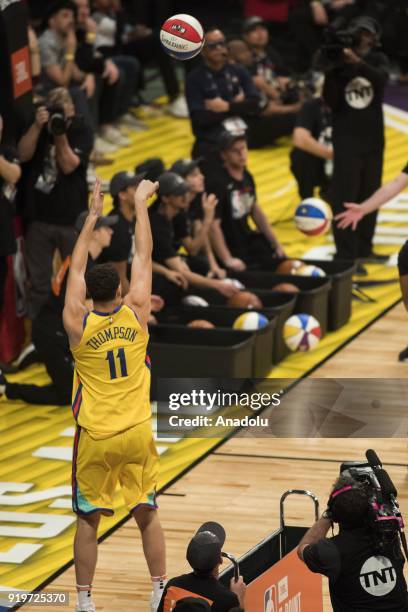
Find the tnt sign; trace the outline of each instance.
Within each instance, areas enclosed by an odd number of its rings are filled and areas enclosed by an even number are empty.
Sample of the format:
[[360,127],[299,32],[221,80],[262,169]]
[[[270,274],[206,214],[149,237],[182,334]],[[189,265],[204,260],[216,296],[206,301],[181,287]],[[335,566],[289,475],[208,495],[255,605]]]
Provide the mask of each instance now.
[[29,51],[27,46],[26,46],[11,54],[11,63],[13,83],[13,87],[14,99],[15,99],[32,90],[32,84],[30,64]]

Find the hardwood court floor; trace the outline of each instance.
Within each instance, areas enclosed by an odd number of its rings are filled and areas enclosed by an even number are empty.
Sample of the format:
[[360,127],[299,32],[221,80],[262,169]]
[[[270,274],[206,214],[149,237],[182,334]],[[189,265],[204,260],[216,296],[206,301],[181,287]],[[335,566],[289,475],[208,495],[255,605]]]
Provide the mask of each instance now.
[[[324,508],[331,485],[338,475],[339,463],[346,459],[363,459],[366,448],[374,447],[384,462],[399,492],[399,498],[403,512],[408,513],[407,450],[407,439],[377,439],[373,440],[349,439],[246,439],[237,436],[220,447],[173,485],[159,499],[161,518],[166,533],[169,576],[188,570],[185,560],[186,545],[196,529],[206,520],[214,520],[223,524],[227,532],[226,550],[237,555],[242,554],[279,526],[279,497],[288,488],[307,488],[317,494]],[[114,612],[118,609],[143,612],[148,609],[149,583],[138,533],[133,521],[129,521],[100,545],[98,566],[94,584],[94,591],[98,612]],[[315,372],[313,376],[362,377],[407,377],[408,365],[396,363],[396,355],[408,340],[401,331],[407,326],[407,316],[399,305]],[[312,504],[308,499],[294,498],[287,501],[286,521],[288,525],[308,525],[313,521]],[[70,568],[50,585],[51,590],[68,590],[71,594],[72,610],[75,602],[74,583],[74,570]],[[325,584],[324,605],[327,612],[331,609]],[[29,607],[25,609],[48,612],[50,608]]]

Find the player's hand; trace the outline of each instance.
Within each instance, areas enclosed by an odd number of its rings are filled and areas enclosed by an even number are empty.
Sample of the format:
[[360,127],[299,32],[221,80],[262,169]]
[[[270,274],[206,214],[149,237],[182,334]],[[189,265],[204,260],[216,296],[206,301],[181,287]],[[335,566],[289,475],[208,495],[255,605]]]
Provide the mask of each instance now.
[[159,186],[159,182],[153,182],[149,180],[143,179],[139,184],[136,190],[135,195],[135,203],[139,199],[147,200],[151,198],[156,192]]
[[223,295],[228,298],[231,297],[236,294],[239,290],[235,285],[229,282],[225,282],[224,280],[214,280],[214,287],[217,291]]
[[220,97],[216,97],[209,99],[205,99],[204,104],[206,110],[210,110],[214,112],[226,112],[228,111],[230,106],[229,103]]
[[208,220],[212,220],[214,217],[216,207],[218,203],[218,198],[213,194],[209,194],[203,193],[201,202],[202,204],[202,208],[204,213],[204,217]]
[[103,209],[104,195],[101,191],[101,180],[97,177],[94,187],[91,199],[89,214],[92,217],[99,218],[103,213]]
[[246,270],[246,266],[245,262],[238,258],[232,257],[224,261],[225,266],[230,269],[236,271],[242,271]]
[[244,607],[245,598],[246,590],[246,585],[243,580],[243,576],[239,576],[238,580],[236,581],[235,582],[235,578],[232,578],[230,582],[230,590],[236,594],[242,607]]
[[36,112],[35,119],[35,123],[40,129],[48,122],[49,118],[49,113],[46,107],[47,106],[39,106]]
[[167,270],[169,271],[166,274],[166,278],[171,282],[172,282],[183,289],[183,290],[187,290],[188,286],[188,282],[184,275],[179,272],[171,270]]
[[337,222],[337,227],[340,229],[346,229],[351,225],[353,231],[356,230],[357,226],[359,222],[364,216],[364,212],[361,205],[353,203],[345,203],[344,207],[348,210],[338,214],[334,218]]
[[151,295],[151,309],[153,312],[157,312],[161,311],[165,304],[165,303],[162,297],[158,295]]

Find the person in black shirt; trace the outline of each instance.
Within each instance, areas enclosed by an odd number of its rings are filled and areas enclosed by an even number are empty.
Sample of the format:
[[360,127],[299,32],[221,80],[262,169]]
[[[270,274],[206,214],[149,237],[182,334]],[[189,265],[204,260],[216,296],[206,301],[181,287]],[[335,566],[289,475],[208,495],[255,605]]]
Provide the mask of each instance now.
[[[284,250],[272,229],[268,220],[257,201],[255,183],[252,175],[246,167],[248,151],[245,135],[234,135],[226,132],[219,138],[219,146],[223,163],[208,178],[208,190],[216,195],[218,199],[216,215],[212,228],[212,241],[216,255],[224,266],[233,270],[243,270],[247,268],[266,268],[273,271],[285,255]],[[250,217],[254,222],[258,231],[252,230],[248,223]]]
[[[328,577],[331,601],[334,612],[408,612],[407,587],[403,572],[404,558],[399,545],[398,535],[390,542],[380,547],[376,540],[376,536],[369,522],[370,502],[366,486],[343,474],[334,485],[329,502],[329,509],[308,531],[299,543],[298,554],[312,572],[320,573]],[[339,524],[339,533],[331,538],[325,538],[333,521]]]
[[[179,576],[168,581],[164,590],[157,612],[162,612],[166,609],[171,609],[175,603],[187,597],[193,598],[198,597],[204,599],[211,606],[211,610],[215,612],[228,612],[231,608],[240,606],[244,607],[245,593],[246,588],[241,576],[237,582],[232,578],[229,590],[218,581],[219,568],[222,563],[222,548],[224,544],[226,535],[222,526],[214,522],[208,522],[201,526],[188,545],[186,557],[190,565],[194,569],[192,573]],[[178,607],[174,609],[184,609]]]
[[[182,177],[172,172],[166,172],[159,176],[159,198],[149,209],[149,215],[153,238],[153,272],[162,276],[185,289],[190,285],[206,289],[214,289],[226,297],[232,296],[238,289],[231,284],[218,279],[213,279],[192,271],[187,263],[177,252],[177,244],[175,244],[175,231],[174,220],[177,215],[187,210],[188,202],[186,195],[190,189]],[[178,226],[178,239],[182,241],[189,238],[188,230],[185,225],[184,234]]]
[[72,252],[76,236],[74,224],[79,213],[87,208],[88,189],[87,182],[87,166],[93,142],[92,130],[75,113],[73,104],[67,89],[57,88],[48,94],[47,103],[55,108],[62,117],[59,134],[55,129],[55,124],[47,109],[43,106],[37,109],[35,120],[19,141],[18,148],[19,156],[22,162],[29,162],[26,172],[24,189],[25,197],[23,216],[29,222],[26,238],[27,265],[30,277],[29,314],[30,318],[35,318],[42,306],[48,298],[51,280],[52,262],[55,250],[58,249],[63,259]]
[[15,186],[21,175],[21,171],[17,153],[13,147],[2,143],[3,120],[0,114],[0,315],[3,307],[4,293],[8,268],[7,257],[15,253],[17,249],[13,224],[14,210],[14,200],[16,191]]
[[186,79],[186,97],[194,135],[196,139],[192,153],[193,159],[202,156],[210,157],[216,150],[216,144],[219,134],[227,128],[229,118],[244,117],[246,121],[259,112],[259,96],[248,72],[245,68],[237,64],[229,64],[225,35],[220,30],[214,29],[207,32],[205,36],[205,43],[202,53],[203,63],[189,73]]
[[170,170],[183,177],[189,188],[189,192],[185,195],[189,202],[187,211],[181,213],[174,218],[175,239],[182,230],[185,237],[181,242],[189,254],[188,263],[192,270],[208,276],[222,279],[226,277],[226,271],[218,265],[209,240],[209,232],[214,216],[217,200],[214,194],[205,194],[205,180],[199,166],[201,160],[179,159],[172,165]]
[[112,263],[119,273],[123,295],[127,294],[129,286],[130,270],[134,252],[133,248],[134,244],[134,196],[137,186],[144,177],[144,173],[138,174],[134,174],[130,172],[119,172],[112,177],[110,184],[110,193],[113,199],[113,208],[109,214],[117,215],[118,221],[114,228],[112,239],[109,246],[103,250],[98,259],[98,263]]
[[332,170],[333,150],[331,144],[331,113],[321,96],[305,102],[297,117],[295,128],[293,134],[293,148],[290,155],[291,163],[290,168],[297,181],[299,194],[302,200],[306,198],[313,197],[315,188],[319,186],[321,198],[329,199],[328,191]]
[[[360,17],[351,23],[349,28],[355,35],[356,43],[353,48],[344,49],[341,59],[326,71],[323,96],[332,111],[333,130],[334,166],[332,185],[332,203],[333,211],[336,215],[344,210],[344,202],[362,201],[380,186],[382,173],[384,142],[384,130],[382,105],[388,70],[387,58],[375,48],[378,44],[379,34],[379,25],[370,17]],[[346,259],[369,258],[374,256],[372,252],[372,241],[375,229],[377,213],[372,213],[365,218],[356,232],[334,225],[333,230],[336,247],[336,257]],[[362,275],[366,271],[361,269]]]
[[[38,356],[38,360],[44,363],[52,383],[42,386],[31,384],[10,383],[0,370],[0,395],[4,394],[8,400],[21,400],[30,404],[43,405],[65,405],[70,404],[71,400],[73,374],[73,363],[68,340],[62,321],[62,314],[64,306],[66,285],[70,261],[70,255],[63,262],[54,280],[49,298],[33,321],[32,328],[32,341]],[[112,227],[118,220],[116,216],[102,217],[98,219],[93,232],[89,250],[87,270],[91,269],[95,263],[103,248],[107,247],[110,243],[112,235]],[[80,232],[88,214],[85,210],[77,218],[75,227],[76,232]]]

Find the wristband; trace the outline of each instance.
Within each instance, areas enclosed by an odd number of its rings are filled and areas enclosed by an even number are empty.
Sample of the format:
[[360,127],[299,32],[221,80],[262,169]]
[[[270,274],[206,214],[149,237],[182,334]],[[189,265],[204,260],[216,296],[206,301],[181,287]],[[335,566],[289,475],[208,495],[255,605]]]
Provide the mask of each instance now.
[[87,42],[92,43],[95,41],[96,37],[96,33],[92,32],[88,32],[86,35],[86,38]]
[[66,61],[74,61],[74,57],[75,57],[73,53],[66,53],[65,56],[64,55]]

